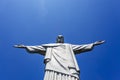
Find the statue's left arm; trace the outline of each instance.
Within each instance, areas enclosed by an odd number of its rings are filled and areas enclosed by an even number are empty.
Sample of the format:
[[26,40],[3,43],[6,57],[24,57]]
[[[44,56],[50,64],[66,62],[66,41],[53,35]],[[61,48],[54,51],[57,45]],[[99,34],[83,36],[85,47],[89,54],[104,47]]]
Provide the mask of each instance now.
[[80,45],[72,45],[72,48],[75,54],[78,54],[84,52],[91,51],[94,47],[95,46],[99,45],[104,43],[106,41],[96,41],[96,42],[88,44]]

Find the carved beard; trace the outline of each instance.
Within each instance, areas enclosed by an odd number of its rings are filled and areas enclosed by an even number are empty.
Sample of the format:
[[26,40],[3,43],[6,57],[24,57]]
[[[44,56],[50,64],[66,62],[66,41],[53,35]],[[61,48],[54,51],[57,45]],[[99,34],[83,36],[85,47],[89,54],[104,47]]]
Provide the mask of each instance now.
[[58,38],[57,41],[57,43],[64,43],[64,39],[62,38]]

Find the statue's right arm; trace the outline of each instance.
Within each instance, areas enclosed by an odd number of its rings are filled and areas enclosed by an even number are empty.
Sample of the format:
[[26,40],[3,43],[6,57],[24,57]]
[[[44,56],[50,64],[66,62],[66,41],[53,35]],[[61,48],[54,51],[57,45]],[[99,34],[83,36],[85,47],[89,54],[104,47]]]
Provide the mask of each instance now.
[[21,44],[22,45],[14,45],[15,48],[26,48],[26,46]]
[[27,52],[32,53],[38,53],[42,55],[45,55],[46,49],[44,47],[40,46],[31,46],[19,45],[14,45],[15,48],[23,48],[27,50]]

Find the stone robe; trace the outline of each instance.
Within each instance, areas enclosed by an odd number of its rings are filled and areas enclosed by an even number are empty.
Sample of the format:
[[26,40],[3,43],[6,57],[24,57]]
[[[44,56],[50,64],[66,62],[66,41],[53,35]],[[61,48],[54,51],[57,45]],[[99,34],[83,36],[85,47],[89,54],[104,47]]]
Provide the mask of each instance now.
[[37,53],[41,54],[45,56],[44,61],[46,65],[45,70],[46,71],[45,74],[44,80],[59,80],[60,77],[60,80],[79,80],[79,74],[80,70],[77,63],[75,56],[75,54],[81,53],[83,52],[92,50],[93,46],[93,44],[79,45],[75,45],[64,43],[53,43],[51,44],[45,44],[38,46],[26,46],[27,51],[33,53]]

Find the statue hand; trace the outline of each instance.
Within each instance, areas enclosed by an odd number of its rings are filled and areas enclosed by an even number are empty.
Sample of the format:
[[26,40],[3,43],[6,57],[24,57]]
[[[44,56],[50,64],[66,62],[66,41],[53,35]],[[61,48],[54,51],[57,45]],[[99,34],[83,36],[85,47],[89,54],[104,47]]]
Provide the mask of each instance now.
[[19,45],[14,45],[15,48],[24,48],[27,47],[21,44]]
[[99,45],[104,43],[106,41],[104,40],[100,40],[102,41],[98,41],[94,42],[94,45]]

